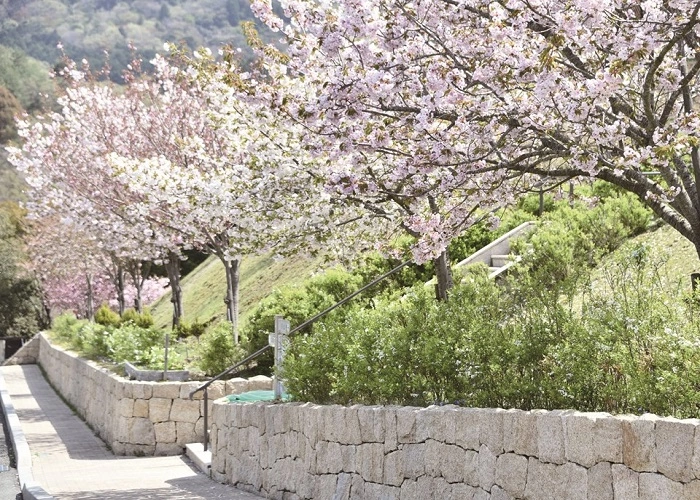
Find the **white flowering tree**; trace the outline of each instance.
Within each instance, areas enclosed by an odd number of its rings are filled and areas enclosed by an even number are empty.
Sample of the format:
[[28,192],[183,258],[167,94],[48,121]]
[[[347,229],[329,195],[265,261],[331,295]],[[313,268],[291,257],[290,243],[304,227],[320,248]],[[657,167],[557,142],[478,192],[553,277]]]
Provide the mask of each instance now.
[[342,193],[370,202],[389,200],[402,211],[404,226],[421,235],[416,258],[424,259],[439,254],[451,237],[473,220],[473,207],[510,201],[519,189],[528,189],[537,178],[596,177],[637,195],[661,218],[694,243],[700,254],[700,218],[697,93],[699,64],[698,2],[682,0],[413,0],[343,0],[336,2],[312,0],[281,0],[288,22],[275,16],[268,1],[253,2],[257,14],[272,28],[282,30],[289,45],[289,59],[280,64],[268,59],[272,74],[292,83],[278,103],[280,110],[306,127],[305,147],[331,153],[336,171],[329,183]]

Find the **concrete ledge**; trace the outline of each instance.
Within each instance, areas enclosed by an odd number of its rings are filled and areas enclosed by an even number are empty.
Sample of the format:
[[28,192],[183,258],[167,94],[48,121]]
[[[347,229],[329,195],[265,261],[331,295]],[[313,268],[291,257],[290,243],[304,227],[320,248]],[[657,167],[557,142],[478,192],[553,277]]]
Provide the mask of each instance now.
[[204,451],[202,443],[190,443],[186,445],[186,454],[202,472],[211,477],[211,464],[212,454],[210,450]]
[[2,372],[0,370],[0,398],[6,418],[7,424],[12,446],[15,454],[17,470],[19,478],[20,485],[22,489],[23,500],[47,500],[55,498],[48,494],[38,483],[34,481],[32,469],[31,453],[27,442],[21,427],[20,421],[12,403]]
[[125,370],[130,379],[134,379],[138,381],[149,381],[153,382],[166,380],[167,381],[171,381],[184,382],[189,380],[189,371],[185,370],[171,370],[167,371],[155,370],[143,370],[139,369],[130,363],[125,361],[124,366]]

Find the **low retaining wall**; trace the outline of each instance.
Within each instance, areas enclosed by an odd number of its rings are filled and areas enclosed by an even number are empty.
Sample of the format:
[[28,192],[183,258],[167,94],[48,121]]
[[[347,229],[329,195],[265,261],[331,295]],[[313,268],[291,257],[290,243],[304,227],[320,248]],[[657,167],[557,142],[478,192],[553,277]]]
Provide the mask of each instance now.
[[[110,447],[117,455],[180,455],[187,443],[201,442],[204,436],[203,413],[203,393],[197,393],[194,400],[189,400],[189,394],[202,382],[148,382],[130,381],[58,347],[51,344],[44,335],[40,334],[37,340],[39,344],[38,360],[49,381],[60,394]],[[210,409],[213,400],[227,394],[233,394],[261,389],[271,389],[271,378],[259,376],[248,380],[240,378],[216,382],[209,387]]]
[[687,500],[700,498],[700,434],[697,420],[679,420],[646,415],[640,417],[566,411],[531,411],[445,407],[416,408],[408,407],[320,406],[311,404],[223,403],[214,404],[212,434],[212,474],[215,479],[274,498],[350,498],[423,499],[427,498],[494,499],[610,499]]

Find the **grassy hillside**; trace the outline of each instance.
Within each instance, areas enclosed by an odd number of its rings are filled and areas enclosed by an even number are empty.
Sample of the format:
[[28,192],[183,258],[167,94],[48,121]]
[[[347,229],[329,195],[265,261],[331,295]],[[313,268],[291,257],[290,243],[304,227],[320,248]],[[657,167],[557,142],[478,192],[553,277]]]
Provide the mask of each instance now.
[[[298,257],[278,261],[269,255],[244,258],[241,273],[240,299],[241,303],[241,320],[245,321],[246,316],[259,301],[275,289],[286,285],[301,282],[319,269],[322,260]],[[211,320],[217,322],[226,317],[224,299],[226,286],[223,265],[217,257],[210,257],[187,276],[182,281],[185,321],[189,322],[198,321],[204,323]],[[157,326],[165,328],[170,326],[172,317],[171,294],[168,292],[150,308]]]
[[610,255],[605,258],[601,264],[593,273],[593,280],[600,279],[608,263],[613,262],[620,254],[631,252],[640,245],[645,245],[652,262],[664,262],[660,271],[669,285],[680,284],[683,290],[690,291],[691,287],[690,274],[696,272],[700,272],[700,261],[693,245],[668,225],[664,224],[658,227],[631,239]]
[[[244,259],[241,275],[241,318],[243,322],[258,302],[276,288],[300,283],[320,268],[321,260],[297,257],[292,259],[276,260],[269,256],[251,257]],[[600,268],[594,272],[593,279],[599,279],[607,262],[613,261],[620,252],[628,252],[637,245],[642,244],[646,245],[652,259],[666,261],[663,270],[669,283],[680,283],[684,289],[690,290],[690,272],[700,272],[700,261],[692,245],[666,224],[632,239],[604,260]],[[210,257],[183,280],[185,321],[207,322],[213,319],[216,323],[225,317],[225,309],[223,299],[225,292],[225,279],[222,265],[216,257]],[[164,328],[170,325],[172,312],[169,292],[152,305],[152,312],[157,325]]]

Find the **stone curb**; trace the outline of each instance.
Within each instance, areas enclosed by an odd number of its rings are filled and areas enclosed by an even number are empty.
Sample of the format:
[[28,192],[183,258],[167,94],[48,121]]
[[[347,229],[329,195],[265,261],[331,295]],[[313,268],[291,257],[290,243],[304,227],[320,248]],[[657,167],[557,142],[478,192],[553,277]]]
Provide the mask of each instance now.
[[29,446],[23,433],[19,419],[11,400],[2,372],[0,370],[0,396],[9,431],[11,442],[16,458],[16,465],[20,483],[22,490],[23,500],[52,500],[54,497],[50,495],[36,482],[33,477],[31,456]]

